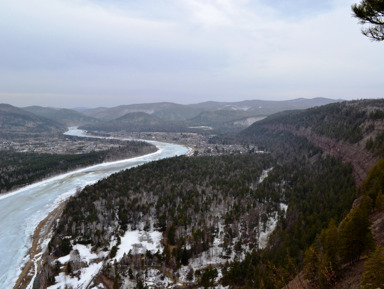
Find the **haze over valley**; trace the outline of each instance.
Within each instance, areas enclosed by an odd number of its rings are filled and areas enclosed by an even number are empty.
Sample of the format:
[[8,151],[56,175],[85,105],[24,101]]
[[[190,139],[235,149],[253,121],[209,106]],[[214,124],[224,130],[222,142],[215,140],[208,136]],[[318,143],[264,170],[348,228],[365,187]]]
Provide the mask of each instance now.
[[[24,246],[33,246],[26,260],[20,257],[13,266],[24,266],[17,279],[1,277],[2,287],[16,282],[16,288],[26,288],[33,285],[38,288],[143,288],[147,286],[177,288],[194,287],[235,288],[252,284],[256,289],[263,283],[268,288],[279,288],[292,281],[306,289],[321,284],[343,286],[350,284],[357,287],[363,280],[362,265],[376,245],[384,242],[380,227],[383,221],[382,166],[384,123],[384,101],[380,99],[345,101],[320,98],[273,102],[255,100],[231,103],[208,102],[192,105],[161,103],[129,105],[107,108],[73,110],[32,106],[21,108],[0,104],[1,138],[1,179],[3,198],[0,202],[12,201],[13,196],[24,197],[24,191],[35,195],[45,183],[60,179],[60,174],[81,168],[81,174],[72,177],[76,185],[63,188],[56,186],[57,200],[48,199],[44,211],[33,217],[34,223],[21,224],[28,235],[41,220],[33,235],[34,243],[30,244],[27,237]],[[104,161],[102,168],[108,168],[117,160],[141,156],[163,154],[168,143],[176,143],[187,155],[153,162],[123,171],[101,180],[86,181],[94,176],[94,170],[84,168]],[[334,258],[334,263],[317,266],[310,257],[313,250],[325,250],[324,258]],[[337,251],[329,252],[321,236],[337,235]],[[355,250],[346,234],[351,234],[363,244]],[[321,273],[324,268],[336,271],[332,277]],[[31,192],[27,185],[42,180]],[[359,277],[350,280],[351,271]],[[76,179],[85,181],[82,186]],[[321,270],[315,275],[313,270]]]
[[159,1],[75,0],[14,0],[0,2],[0,265],[0,289],[270,289],[369,289],[384,288],[384,52],[384,0],[268,0],[163,0]]

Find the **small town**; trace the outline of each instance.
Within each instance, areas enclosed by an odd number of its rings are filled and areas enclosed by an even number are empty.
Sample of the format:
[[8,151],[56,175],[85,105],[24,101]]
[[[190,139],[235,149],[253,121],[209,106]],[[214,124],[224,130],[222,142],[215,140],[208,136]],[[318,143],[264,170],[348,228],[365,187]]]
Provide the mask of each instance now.
[[[113,148],[117,148],[122,145],[124,141],[109,140],[105,139],[85,138],[79,138],[60,136],[53,138],[40,138],[9,141],[11,140],[0,139],[0,151],[29,152],[56,154],[83,154],[95,151],[101,151]],[[123,139],[144,140],[175,143],[184,145],[191,148],[191,154],[198,156],[210,156],[226,154],[264,153],[255,146],[234,144],[227,145],[221,144],[212,144],[208,141],[216,135],[204,135],[196,133],[189,133],[177,132],[173,133],[167,132],[118,132],[110,135],[116,138]]]
[[262,153],[265,151],[261,151],[256,147],[258,146],[233,144],[214,144],[210,143],[210,140],[217,135],[210,135],[194,133],[176,132],[120,132],[118,133],[111,134],[111,136],[122,139],[131,139],[155,141],[172,143],[181,144],[190,147],[194,156],[210,156],[228,154]]
[[54,138],[41,138],[33,139],[29,138],[25,140],[20,140],[12,141],[8,140],[0,139],[0,151],[29,152],[43,153],[56,154],[77,154],[88,153],[94,151],[101,151],[121,146],[123,142],[114,140],[114,141],[109,140],[91,139],[83,138],[79,139],[71,137],[60,137],[62,136]]

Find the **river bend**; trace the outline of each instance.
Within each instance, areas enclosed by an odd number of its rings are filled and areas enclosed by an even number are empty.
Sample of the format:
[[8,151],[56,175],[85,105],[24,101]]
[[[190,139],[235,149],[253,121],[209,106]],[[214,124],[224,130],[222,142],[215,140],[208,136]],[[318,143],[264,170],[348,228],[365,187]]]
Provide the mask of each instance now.
[[[120,161],[105,163],[81,169],[64,174],[30,185],[24,187],[13,192],[0,196],[0,289],[12,288],[17,279],[23,265],[28,259],[28,251],[31,245],[31,240],[33,232],[36,227],[51,211],[57,207],[60,202],[66,199],[75,193],[77,189],[82,188],[119,171],[141,165],[145,163],[188,153],[189,148],[180,145],[150,141],[153,144],[157,146],[158,150],[154,153],[147,155]],[[77,136],[85,136],[81,130],[71,129],[65,134]]]

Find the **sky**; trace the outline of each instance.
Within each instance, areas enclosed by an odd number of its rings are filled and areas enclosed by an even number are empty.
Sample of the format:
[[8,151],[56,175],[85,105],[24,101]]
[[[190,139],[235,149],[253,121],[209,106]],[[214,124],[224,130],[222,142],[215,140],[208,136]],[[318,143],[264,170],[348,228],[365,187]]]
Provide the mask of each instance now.
[[361,34],[361,25],[352,16],[351,5],[356,1],[344,0],[105,0],[0,0],[0,103],[8,103],[20,107],[34,105],[61,107],[92,107],[168,101],[185,104],[207,101],[239,101],[249,99],[278,100],[321,97],[343,99],[384,98],[384,43],[373,42]]

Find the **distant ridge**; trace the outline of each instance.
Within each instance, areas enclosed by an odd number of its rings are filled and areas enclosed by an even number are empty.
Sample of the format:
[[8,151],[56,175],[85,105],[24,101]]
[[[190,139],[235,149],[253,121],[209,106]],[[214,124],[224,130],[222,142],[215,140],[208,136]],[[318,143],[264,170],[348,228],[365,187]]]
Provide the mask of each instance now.
[[[337,100],[322,98],[316,98],[312,99],[297,99],[285,101],[248,100],[237,102],[219,102],[209,101],[196,104],[184,105],[167,102],[125,105],[109,108],[97,108],[84,111],[82,113],[88,116],[100,119],[102,123],[97,123],[85,125],[82,128],[89,130],[109,132],[118,131],[185,131],[201,131],[200,127],[207,127],[216,132],[226,132],[235,131],[246,127],[250,124],[259,119],[264,117],[281,111],[303,109],[322,105],[337,102]],[[145,115],[141,115],[137,113],[144,113]]]
[[0,104],[0,137],[5,138],[10,138],[30,136],[37,134],[44,136],[44,135],[60,133],[65,131],[65,126],[54,121],[46,118],[41,117],[29,112],[16,107],[12,106],[8,104]]
[[116,119],[130,113],[139,112],[143,112],[148,114],[152,114],[158,111],[168,110],[172,109],[175,110],[182,109],[183,105],[173,103],[165,102],[161,102],[159,103],[149,103],[126,105],[122,105],[110,108],[98,107],[100,108],[91,109],[83,111],[83,115],[84,114],[88,116],[105,120],[109,120]]
[[[194,104],[185,105],[168,102],[148,103],[124,105],[109,108],[103,107],[88,109],[83,107],[75,109],[68,109],[33,106],[18,108],[8,105],[3,105],[3,116],[6,112],[10,114],[4,121],[2,133],[21,133],[28,134],[40,132],[51,133],[69,126],[79,126],[87,130],[108,132],[121,131],[145,131],[152,132],[156,131],[169,132],[201,132],[200,127],[208,127],[211,133],[236,132],[269,115],[288,110],[300,110],[341,101],[324,98],[318,98],[308,99],[300,98],[291,100],[281,101],[255,100],[247,100],[236,102],[220,102],[210,101]],[[27,117],[31,121],[26,121]]]
[[126,105],[122,105],[110,108],[102,107],[86,110],[82,107],[81,112],[88,116],[104,120],[110,120],[115,119],[132,112],[144,112],[148,114],[152,114],[162,119],[175,121],[191,119],[206,111],[231,110],[235,110],[252,112],[253,116],[255,114],[266,116],[280,111],[296,109],[302,109],[329,104],[330,103],[339,102],[342,100],[337,100],[325,98],[318,98],[308,99],[300,98],[298,99],[279,101],[257,100],[248,100],[237,102],[221,102],[209,101],[195,104],[183,105],[169,102],[149,103]]
[[89,125],[82,126],[81,128],[88,130],[94,130],[108,132],[124,131],[137,132],[160,131],[169,131],[172,127],[172,130],[181,130],[181,126],[177,126],[177,124],[163,120],[153,115],[143,112],[132,112],[116,119],[104,122],[99,124]]
[[73,126],[91,123],[96,123],[100,121],[95,118],[87,116],[77,111],[69,109],[58,109],[46,107],[36,106],[30,106],[28,107],[24,107],[23,110],[30,112],[36,115],[56,121],[67,126]]

